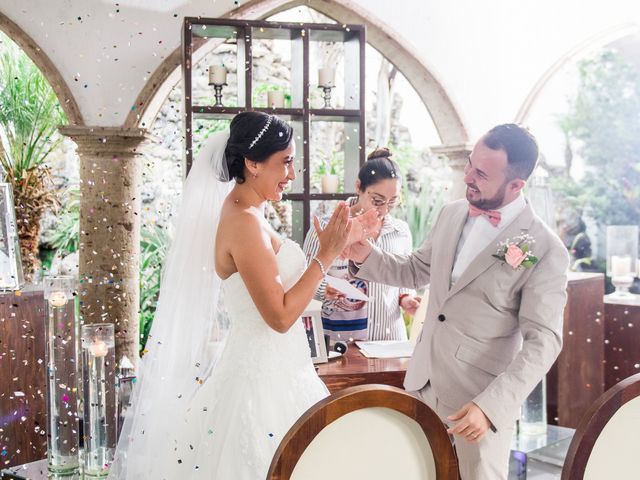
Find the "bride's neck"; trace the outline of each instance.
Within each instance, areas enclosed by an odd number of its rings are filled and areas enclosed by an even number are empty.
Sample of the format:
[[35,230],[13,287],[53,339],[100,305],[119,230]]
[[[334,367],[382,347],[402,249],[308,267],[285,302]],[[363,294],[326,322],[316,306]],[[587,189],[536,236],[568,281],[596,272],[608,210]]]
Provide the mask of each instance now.
[[244,183],[236,184],[229,195],[230,197],[235,203],[240,204],[245,207],[252,207],[263,210],[267,201],[247,180]]

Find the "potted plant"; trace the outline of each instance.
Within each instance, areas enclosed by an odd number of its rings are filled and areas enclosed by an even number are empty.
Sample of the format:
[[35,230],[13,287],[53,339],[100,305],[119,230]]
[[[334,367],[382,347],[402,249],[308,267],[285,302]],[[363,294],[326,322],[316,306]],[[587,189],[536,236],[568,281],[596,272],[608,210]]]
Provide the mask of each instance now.
[[330,155],[325,155],[323,163],[320,165],[319,172],[321,176],[321,189],[322,193],[337,193],[339,188],[340,179],[336,169],[336,152],[334,152]]

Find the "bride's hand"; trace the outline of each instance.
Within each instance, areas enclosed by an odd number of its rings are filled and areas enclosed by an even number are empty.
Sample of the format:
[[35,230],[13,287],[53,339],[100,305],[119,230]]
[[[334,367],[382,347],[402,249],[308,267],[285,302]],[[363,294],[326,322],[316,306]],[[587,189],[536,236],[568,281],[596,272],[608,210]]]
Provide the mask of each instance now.
[[349,217],[349,209],[344,202],[341,202],[336,209],[327,225],[322,229],[318,219],[314,216],[314,226],[320,245],[318,255],[322,261],[327,262],[327,268],[344,249],[348,244],[349,237],[354,223]]
[[348,245],[363,241],[371,237],[371,232],[375,230],[380,220],[378,213],[375,209],[370,209],[365,213],[352,217],[353,224],[347,244]]

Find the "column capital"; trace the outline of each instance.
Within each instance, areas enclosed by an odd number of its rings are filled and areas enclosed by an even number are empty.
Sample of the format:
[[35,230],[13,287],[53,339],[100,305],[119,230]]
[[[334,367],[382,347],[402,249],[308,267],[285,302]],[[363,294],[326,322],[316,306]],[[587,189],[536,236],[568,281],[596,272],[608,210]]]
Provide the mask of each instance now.
[[58,129],[60,133],[70,138],[77,144],[79,152],[99,155],[104,153],[115,154],[135,154],[138,146],[150,137],[146,129],[140,128],[107,127],[101,126],[63,126]]
[[473,144],[469,143],[464,143],[460,144],[431,146],[431,150],[434,154],[446,156],[452,168],[460,167],[460,163],[462,167],[464,167],[473,148]]

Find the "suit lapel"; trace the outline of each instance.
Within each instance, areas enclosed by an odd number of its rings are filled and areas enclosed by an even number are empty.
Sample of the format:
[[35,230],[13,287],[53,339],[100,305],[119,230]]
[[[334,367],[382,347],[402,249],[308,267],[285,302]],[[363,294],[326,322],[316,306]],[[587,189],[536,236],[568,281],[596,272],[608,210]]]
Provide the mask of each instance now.
[[533,219],[533,211],[528,202],[525,208],[500,235],[483,250],[476,257],[464,271],[460,277],[448,292],[447,298],[451,297],[468,285],[472,281],[496,262],[501,261],[493,256],[497,249],[497,244],[525,232],[529,229]]

